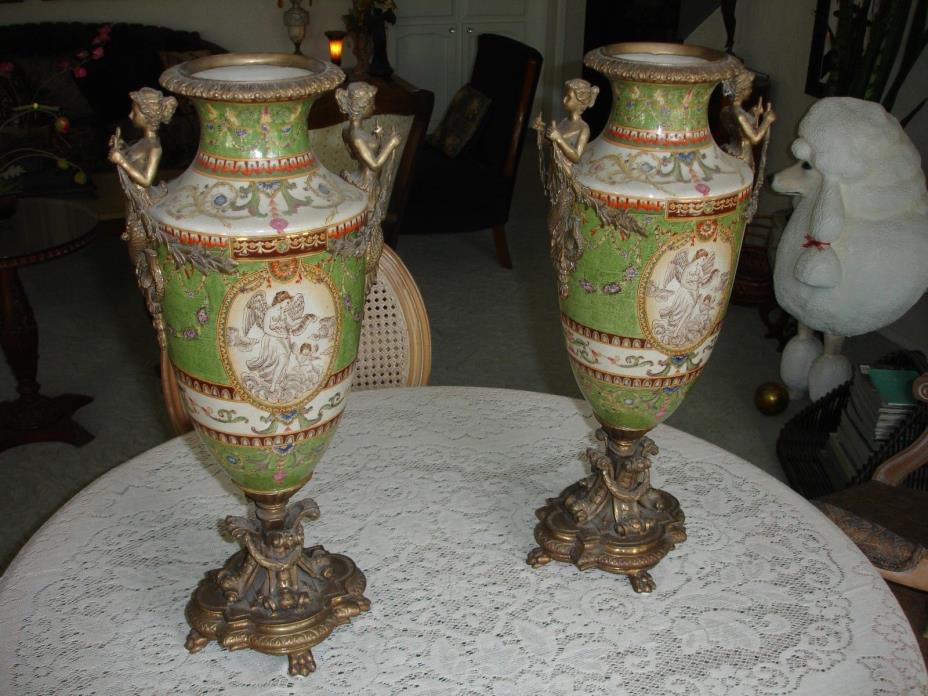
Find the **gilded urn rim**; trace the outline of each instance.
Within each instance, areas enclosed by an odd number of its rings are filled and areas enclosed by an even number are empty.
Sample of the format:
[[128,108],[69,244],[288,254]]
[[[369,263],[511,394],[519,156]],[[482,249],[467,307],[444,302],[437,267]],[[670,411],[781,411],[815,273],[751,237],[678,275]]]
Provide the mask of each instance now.
[[[161,75],[160,84],[174,93],[195,98],[242,103],[289,101],[320,94],[333,89],[345,81],[345,73],[333,64],[302,55],[278,53],[231,53],[201,57],[171,67]],[[248,67],[246,66],[264,66],[305,70],[307,74],[276,79],[254,80],[216,79],[203,76],[204,72],[220,68]]]
[[[713,83],[730,79],[745,69],[740,60],[725,52],[700,46],[657,42],[623,42],[600,47],[590,51],[584,57],[584,65],[601,73],[606,76],[624,80],[655,83],[678,84]],[[698,63],[647,62],[623,57],[631,54],[649,54],[661,56],[691,57],[701,59]]]

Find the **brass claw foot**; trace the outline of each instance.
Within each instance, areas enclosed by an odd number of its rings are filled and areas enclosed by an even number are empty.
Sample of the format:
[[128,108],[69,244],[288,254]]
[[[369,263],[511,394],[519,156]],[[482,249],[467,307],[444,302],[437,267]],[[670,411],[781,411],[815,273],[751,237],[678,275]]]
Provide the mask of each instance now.
[[596,434],[606,442],[606,453],[591,449],[586,452],[594,473],[564,490],[558,498],[549,499],[546,505],[535,512],[540,521],[535,527],[535,538],[540,546],[529,553],[527,562],[536,568],[552,560],[571,563],[583,570],[594,568],[628,576],[635,592],[652,592],[656,585],[648,572],[677,544],[685,540],[684,516],[678,502],[672,495],[650,486],[650,456],[657,453],[657,448],[649,438],[622,439],[620,433],[602,429]]
[[537,547],[528,553],[527,562],[528,564],[535,568],[542,566],[550,562],[553,559],[546,553],[544,549],[540,547]]
[[310,650],[306,650],[296,653],[292,653],[288,654],[289,666],[288,673],[293,676],[307,676],[316,670],[316,664],[314,659]]
[[348,557],[327,552],[322,546],[304,547],[303,518],[316,519],[320,513],[314,502],[306,500],[287,506],[285,500],[271,503],[255,498],[257,519],[227,517],[222,529],[243,547],[217,571],[210,571],[201,581],[185,611],[191,629],[185,646],[192,652],[199,651],[211,638],[229,650],[248,648],[269,654],[289,656],[289,674],[305,676],[316,670],[311,649],[327,637],[335,628],[368,609],[371,602],[362,595],[367,583],[364,575]]
[[207,637],[202,635],[195,629],[191,629],[185,641],[185,647],[191,654],[196,653],[203,649],[211,640]]
[[628,577],[633,588],[636,593],[650,593],[657,587],[651,575],[647,571],[643,571],[636,574],[630,574]]

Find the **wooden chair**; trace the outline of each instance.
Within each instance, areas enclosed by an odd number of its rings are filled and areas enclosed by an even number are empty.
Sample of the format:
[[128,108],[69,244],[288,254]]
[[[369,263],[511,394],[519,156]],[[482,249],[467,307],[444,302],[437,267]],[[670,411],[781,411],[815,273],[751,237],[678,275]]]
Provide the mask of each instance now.
[[511,269],[512,263],[505,234],[519,161],[542,64],[542,56],[537,50],[510,38],[492,34],[483,34],[478,37],[476,58],[469,84],[492,100],[476,134],[459,155],[450,159],[440,150],[425,142],[420,152],[402,228],[402,233],[449,232],[466,232],[492,228],[499,265]]
[[[352,385],[352,389],[372,389],[407,386],[427,385],[431,367],[431,341],[428,317],[422,296],[413,278],[404,264],[392,249],[385,247],[380,261],[378,277],[365,302],[365,313]],[[171,425],[178,435],[188,432],[193,428],[183,404],[183,399],[166,352],[161,352],[161,364],[162,390]]]
[[[396,77],[388,81],[373,77],[365,77],[365,81],[377,86],[374,114],[386,130],[395,127],[403,139],[402,152],[396,160],[396,168],[390,202],[382,226],[385,242],[395,249],[399,231],[402,224],[420,147],[425,135],[434,104],[434,95],[431,91],[420,89]],[[342,138],[342,125],[347,119],[338,109],[333,91],[325,94],[315,101],[309,115],[310,140],[315,154],[328,169],[338,175],[343,169],[353,169],[357,166],[350,158]]]

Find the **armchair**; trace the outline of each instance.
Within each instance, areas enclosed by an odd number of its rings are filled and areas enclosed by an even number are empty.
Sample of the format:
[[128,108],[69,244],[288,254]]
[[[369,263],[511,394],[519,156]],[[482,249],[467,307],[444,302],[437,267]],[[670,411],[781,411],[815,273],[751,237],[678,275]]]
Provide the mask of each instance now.
[[440,150],[427,143],[422,146],[413,180],[402,229],[402,233],[419,233],[437,230],[444,232],[465,232],[492,228],[498,261],[504,268],[511,268],[512,264],[505,235],[516,174],[542,64],[542,56],[537,50],[510,38],[492,34],[483,34],[478,37],[478,48],[469,85],[491,99],[485,116],[478,130],[462,152],[451,159]]

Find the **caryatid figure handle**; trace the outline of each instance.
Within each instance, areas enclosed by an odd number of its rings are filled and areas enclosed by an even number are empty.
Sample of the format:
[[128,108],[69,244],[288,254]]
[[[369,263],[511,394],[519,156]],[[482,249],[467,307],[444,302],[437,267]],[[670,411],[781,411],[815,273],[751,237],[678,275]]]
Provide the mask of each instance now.
[[[743,66],[739,73],[723,84],[723,89],[731,103],[726,108],[725,122],[733,139],[728,148],[729,152],[746,162],[754,174],[754,183],[750,202],[746,215],[746,222],[750,222],[755,214],[760,190],[763,185],[770,134],[770,129],[777,117],[770,103],[764,104],[762,97],[749,112],[743,105],[751,94],[755,74]],[[753,147],[763,142],[760,161],[755,163],[753,155]]]
[[129,94],[133,104],[130,116],[132,123],[143,131],[143,137],[129,146],[124,140],[118,127],[110,139],[108,159],[117,166],[117,173],[127,201],[126,228],[121,238],[128,242],[130,258],[134,266],[138,283],[153,321],[160,346],[165,347],[164,325],[161,316],[161,303],[164,293],[164,282],[156,251],[157,225],[150,215],[151,206],[166,193],[162,186],[153,186],[162,154],[158,131],[161,124],[169,122],[177,106],[177,100],[172,96],[165,97],[162,92],[147,87]]
[[393,127],[387,134],[377,122],[370,131],[365,130],[364,123],[374,113],[374,99],[378,88],[366,82],[352,82],[347,87],[336,90],[336,100],[341,112],[349,118],[343,132],[343,139],[350,155],[357,164],[357,168],[354,172],[345,171],[340,174],[344,179],[368,193],[368,216],[362,235],[363,247],[358,248],[357,255],[364,255],[366,262],[366,275],[365,292],[369,291],[376,278],[377,268],[383,248],[383,236],[381,224],[387,210],[396,168],[396,161],[402,139]]

